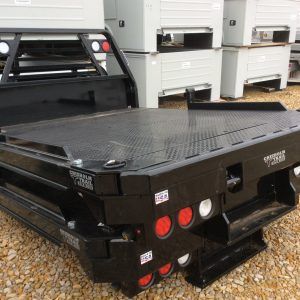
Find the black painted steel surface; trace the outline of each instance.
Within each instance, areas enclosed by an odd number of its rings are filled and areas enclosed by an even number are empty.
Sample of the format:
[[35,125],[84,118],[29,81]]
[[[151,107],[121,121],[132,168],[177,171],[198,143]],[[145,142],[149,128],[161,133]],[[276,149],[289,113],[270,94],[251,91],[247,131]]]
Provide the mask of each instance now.
[[68,147],[74,158],[80,158],[84,160],[107,160],[111,159],[122,160],[146,159],[172,160],[179,161],[194,156],[201,155],[224,148],[228,148],[238,144],[248,142],[299,126],[300,122],[300,114],[295,111],[225,111],[197,110],[193,111],[175,110],[140,109],[136,110],[104,114],[97,114],[92,116],[71,118],[5,128],[9,136],[50,145],[64,146]]
[[[300,178],[298,171],[300,164],[300,114],[296,111],[286,111],[281,105],[230,105],[189,103],[190,110],[129,109],[5,127],[0,135],[0,208],[56,243],[67,243],[78,255],[82,265],[91,279],[97,282],[117,282],[125,294],[131,297],[165,278],[158,273],[160,268],[171,262],[173,272],[185,270],[189,282],[202,288],[266,248],[262,228],[295,209],[297,205],[300,188]],[[160,239],[155,230],[157,220],[169,216],[172,224],[170,234]],[[179,223],[179,212],[188,207],[193,213],[193,220],[189,227],[183,228]],[[200,214],[201,203],[211,200],[211,210],[207,218]],[[153,277],[150,286],[139,287],[138,280],[151,273]],[[180,265],[178,259],[187,254],[191,257],[187,265]],[[109,160],[118,160],[114,168],[107,168]],[[165,195],[161,202],[160,195]]]

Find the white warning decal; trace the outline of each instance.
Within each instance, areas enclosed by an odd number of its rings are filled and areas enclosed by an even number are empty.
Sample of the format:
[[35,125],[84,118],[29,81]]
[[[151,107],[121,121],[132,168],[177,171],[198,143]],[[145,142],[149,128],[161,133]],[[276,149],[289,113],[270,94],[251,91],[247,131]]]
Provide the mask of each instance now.
[[75,186],[86,189],[92,191],[94,191],[94,184],[93,177],[90,175],[75,171],[71,170],[70,171],[70,175],[73,180]]
[[282,150],[282,151],[272,154],[268,156],[264,157],[264,162],[268,165],[266,166],[271,167],[283,162],[286,161],[286,150]]
[[153,253],[154,252],[150,251],[148,252],[147,252],[141,255],[140,258],[141,265],[143,265],[153,260]]
[[169,201],[169,192],[170,191],[167,190],[163,191],[159,193],[155,194],[155,204],[158,205],[167,201]]

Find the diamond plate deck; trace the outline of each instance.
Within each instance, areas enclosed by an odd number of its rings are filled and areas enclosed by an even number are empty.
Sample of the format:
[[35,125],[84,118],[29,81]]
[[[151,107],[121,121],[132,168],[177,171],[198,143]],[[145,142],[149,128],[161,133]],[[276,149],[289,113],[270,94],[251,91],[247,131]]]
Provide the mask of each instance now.
[[300,114],[295,111],[225,111],[198,110],[193,111],[160,109],[140,109],[113,113],[78,117],[5,128],[8,136],[44,144],[68,147],[75,159],[80,158],[84,160],[107,160],[111,159],[122,160],[165,160],[180,161],[192,156],[201,155],[220,149],[231,147],[236,144],[253,140],[265,136],[271,136],[277,132],[297,127],[299,128],[300,120]]

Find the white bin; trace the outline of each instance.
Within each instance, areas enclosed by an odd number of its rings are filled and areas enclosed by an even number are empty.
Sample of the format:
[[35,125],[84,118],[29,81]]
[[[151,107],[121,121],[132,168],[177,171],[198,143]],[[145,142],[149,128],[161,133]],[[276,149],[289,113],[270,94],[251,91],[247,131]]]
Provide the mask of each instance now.
[[248,84],[272,80],[277,79],[281,80],[280,88],[283,89],[287,87],[288,71],[291,46],[287,45],[288,46],[259,47],[243,47],[239,48],[229,47],[224,47],[223,52],[222,80],[221,85],[221,95],[224,97],[239,98],[243,96],[244,90],[244,84]]
[[[126,56],[138,86],[139,98],[141,107],[154,108],[158,108],[158,98],[170,95],[183,94],[187,88],[193,88],[197,91],[211,89],[211,101],[220,100],[220,86],[222,58],[222,49],[216,50],[207,50],[180,52],[153,54],[148,54],[126,53]],[[110,57],[108,60],[108,69],[110,74],[119,74],[120,72],[116,68],[116,64]]]
[[297,35],[296,39],[299,40],[300,40],[300,0],[296,0],[297,10],[298,14],[297,19]]
[[153,52],[157,51],[157,34],[178,33],[178,34],[187,33],[213,33],[213,48],[221,47],[222,39],[223,8],[224,0],[134,0],[104,0],[106,24],[113,33],[121,49],[126,51],[143,52]]
[[297,1],[293,0],[225,0],[224,7],[224,29],[223,44],[226,46],[248,46],[252,44],[252,35],[253,31],[290,31],[288,42],[293,43],[295,40],[296,35],[297,17],[298,19]]
[[291,47],[292,52],[300,52],[300,43],[294,43],[296,44],[292,44]]
[[103,0],[20,0],[0,0],[0,27],[2,30],[6,28],[16,29],[97,29],[104,29],[104,15]]
[[300,66],[300,53],[294,53],[292,52],[291,54],[290,61],[294,61],[298,63]]

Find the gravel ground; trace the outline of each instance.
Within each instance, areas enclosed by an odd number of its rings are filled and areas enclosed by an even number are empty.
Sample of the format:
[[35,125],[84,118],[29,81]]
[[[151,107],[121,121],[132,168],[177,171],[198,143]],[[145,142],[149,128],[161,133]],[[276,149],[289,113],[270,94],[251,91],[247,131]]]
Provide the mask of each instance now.
[[[65,247],[57,247],[1,212],[0,215],[0,299],[121,299],[126,299],[122,294],[113,290],[109,284],[94,284],[88,280],[72,251]],[[300,299],[300,208],[265,230],[265,237],[268,243],[268,249],[204,290],[198,289],[186,283],[180,274],[175,274],[170,278],[140,295],[136,299],[258,299]],[[246,90],[246,97],[241,101],[255,101],[260,100],[265,101],[280,100],[290,108],[300,108],[300,87],[292,86],[285,91],[268,94],[252,89]],[[167,101],[161,107],[171,107],[184,108],[185,104],[181,101]]]
[[[269,93],[263,92],[260,89],[252,87],[245,87],[245,97],[236,101],[240,102],[244,102],[245,101],[250,102],[255,101],[264,102],[275,101],[279,101],[286,105],[289,109],[300,109],[300,85],[295,85],[293,86],[289,86],[286,90],[278,92]],[[182,97],[170,97],[168,101],[164,101],[161,105],[162,108],[186,108],[186,102],[182,100]]]

